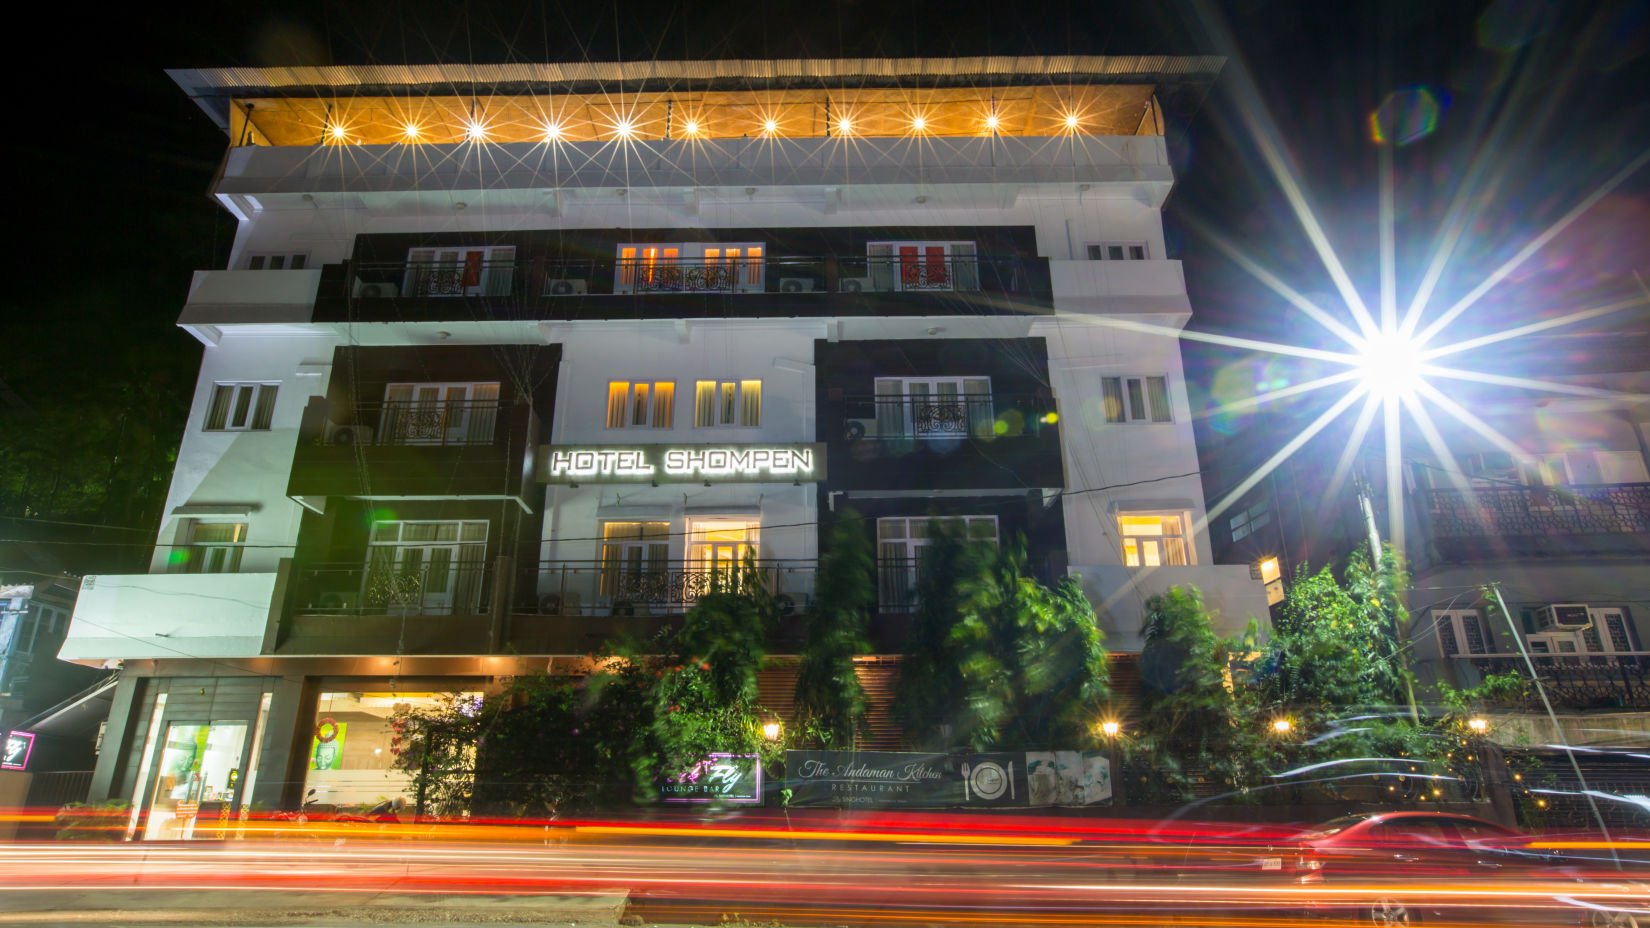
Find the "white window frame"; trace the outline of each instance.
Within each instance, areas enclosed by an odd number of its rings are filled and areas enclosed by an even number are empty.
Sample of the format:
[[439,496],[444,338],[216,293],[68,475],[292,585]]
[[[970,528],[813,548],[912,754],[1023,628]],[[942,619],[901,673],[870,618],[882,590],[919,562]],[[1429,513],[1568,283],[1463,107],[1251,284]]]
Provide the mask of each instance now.
[[[509,296],[514,276],[516,249],[515,245],[457,245],[409,248],[401,292],[403,296],[439,298],[479,296]],[[470,282],[467,270],[472,257],[480,263],[474,283]]]
[[249,270],[302,270],[308,267],[309,252],[294,252],[272,253],[262,252],[247,255],[244,267]]
[[[875,417],[877,438],[910,437],[934,440],[993,436],[995,419],[991,379],[987,376],[958,375],[933,377],[875,377]],[[917,414],[924,409],[933,409],[926,416]],[[942,392],[946,386],[954,389],[950,394]]]
[[[473,614],[479,607],[482,574],[485,569],[487,542],[491,524],[485,520],[450,520],[409,519],[374,521],[369,529],[367,558],[363,581],[362,602],[377,604],[386,591],[401,592],[389,578],[409,574],[408,565],[419,571],[417,612],[423,614]],[[408,525],[433,526],[455,526],[452,539],[406,539],[406,529]],[[446,552],[444,572],[430,570],[436,551]],[[434,590],[429,581],[432,576],[444,576],[440,588]],[[394,538],[387,537],[387,526],[395,526]],[[411,604],[391,601],[389,609]],[[409,557],[413,550],[420,552],[417,558]]]
[[1149,243],[1142,241],[1104,241],[1085,243],[1085,249],[1089,260],[1130,261],[1150,260],[1150,252]]
[[[638,293],[638,286],[659,269],[681,268],[679,287],[643,287],[641,292],[762,292],[765,288],[765,268],[769,249],[764,241],[743,242],[620,242],[615,249],[614,294]],[[724,287],[719,276],[710,272],[710,267],[733,267],[731,287]]]
[[[1495,653],[1495,638],[1486,617],[1477,609],[1435,610],[1432,615],[1441,654],[1447,658],[1464,658]],[[1473,649],[1468,628],[1475,628],[1479,638],[1479,649]]]
[[[1590,626],[1584,629],[1564,630],[1551,630],[1527,634],[1526,639],[1533,653],[1552,656],[1609,656],[1632,650],[1632,635],[1629,618],[1626,611],[1619,607],[1589,607]],[[1611,633],[1611,619],[1619,624],[1622,640],[1618,643]],[[1566,651],[1563,645],[1568,645],[1572,648]]]
[[[666,429],[674,427],[675,381],[609,381],[604,414],[604,426],[609,429]],[[622,407],[614,402],[621,394],[624,398]]]
[[[240,521],[191,520],[185,533],[187,556],[179,566],[179,572],[194,573],[239,573],[246,545],[248,523]],[[235,537],[232,541],[204,541],[198,537],[204,527],[232,526]]]
[[[763,381],[757,378],[733,379],[707,379],[694,380],[694,428],[760,428],[762,423]],[[706,385],[712,386],[709,421],[704,414],[707,410],[703,391]],[[729,405],[729,390],[732,390],[732,406]]]
[[[1183,510],[1128,510],[1116,512],[1115,516],[1123,565],[1133,569],[1155,569],[1161,567],[1193,566],[1196,562],[1195,539],[1190,530],[1189,512]],[[1177,520],[1180,530],[1178,534],[1161,533],[1156,535],[1126,532],[1123,519],[1136,519]],[[1172,563],[1172,547],[1167,543],[1169,539],[1180,539],[1181,563]],[[1157,549],[1158,564],[1149,564],[1148,545]],[[1137,563],[1131,564],[1129,550],[1131,539],[1135,546]]]
[[1250,535],[1256,530],[1269,524],[1271,520],[1270,501],[1262,499],[1229,519],[1229,530],[1231,541],[1236,542]]
[[[215,382],[207,399],[202,431],[266,431],[271,429],[280,383],[267,381],[249,382]],[[219,425],[213,426],[214,413],[219,409],[219,398],[225,390],[230,391],[223,405],[224,421]]]
[[[1101,377],[1101,388],[1103,410],[1108,424],[1159,425],[1174,423],[1173,398],[1170,378],[1165,374],[1119,374]],[[1161,382],[1162,409],[1154,409],[1152,389],[1154,382]],[[1115,410],[1111,408],[1114,398],[1117,405]]]
[[[867,268],[873,291],[976,291],[980,289],[977,242],[960,240],[894,241],[867,242]],[[932,279],[930,249],[939,248],[943,272],[938,280]],[[916,249],[913,258],[909,263],[901,253],[902,248]]]
[[386,384],[377,438],[379,443],[404,445],[425,444],[487,444],[493,441],[496,427],[500,382],[401,382]]
[[[903,516],[877,518],[876,551],[879,598],[884,602],[914,602],[916,582],[923,550],[933,542],[927,530],[931,522],[961,523],[964,542],[988,542],[995,547],[1000,545],[1000,521],[997,515],[971,514],[958,514],[943,516]],[[974,537],[975,526],[990,523],[992,534],[990,538]],[[885,553],[885,546],[900,545],[904,553],[897,557]],[[897,528],[897,532],[885,531],[885,527],[892,529]],[[901,537],[887,537],[894,533]]]

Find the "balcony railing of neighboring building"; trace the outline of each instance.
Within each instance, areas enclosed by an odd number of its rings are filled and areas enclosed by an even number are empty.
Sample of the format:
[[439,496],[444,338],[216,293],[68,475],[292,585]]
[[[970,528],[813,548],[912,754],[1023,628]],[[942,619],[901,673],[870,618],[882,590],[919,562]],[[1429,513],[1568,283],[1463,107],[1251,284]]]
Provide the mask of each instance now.
[[1036,436],[1053,408],[1049,400],[1029,394],[961,394],[899,395],[847,395],[843,399],[844,436],[851,440],[951,439],[970,438],[989,440]]
[[[1569,709],[1650,709],[1650,651],[1573,654],[1532,654],[1528,657],[1554,707]],[[1451,659],[1468,661],[1480,674],[1513,674],[1528,680],[1529,668],[1523,655],[1506,653],[1462,656]],[[1523,694],[1498,700],[1496,704],[1503,708],[1539,711],[1544,707],[1541,697],[1534,687],[1528,687]]]
[[1650,535],[1650,483],[1545,487],[1513,485],[1476,486],[1470,492],[1454,488],[1439,488],[1424,490],[1431,536],[1444,556],[1500,545],[1515,553],[1531,548],[1557,545],[1573,547],[1581,537],[1609,540],[1610,536]]
[[424,551],[419,563],[373,565],[333,563],[299,567],[293,573],[292,612],[296,615],[477,615],[489,612],[494,567],[482,557],[483,545],[453,545],[459,551]]
[[805,256],[639,261],[612,259],[528,259],[471,263],[466,265],[398,262],[380,263],[355,262],[348,267],[348,296],[359,302],[412,298],[501,298],[556,300],[588,296],[687,293],[714,294],[945,293],[1023,296],[1047,302],[1051,287],[1048,261],[1036,256],[946,255],[942,256],[830,257]]

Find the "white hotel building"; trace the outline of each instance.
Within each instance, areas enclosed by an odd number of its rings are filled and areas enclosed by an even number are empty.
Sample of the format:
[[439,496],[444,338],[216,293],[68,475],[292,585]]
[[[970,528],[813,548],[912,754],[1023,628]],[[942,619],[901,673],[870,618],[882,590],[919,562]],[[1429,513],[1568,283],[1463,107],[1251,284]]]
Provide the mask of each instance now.
[[[1112,652],[1137,651],[1144,598],[1174,584],[1200,587],[1228,634],[1267,608],[1249,567],[1213,564],[1177,337],[1191,313],[1179,263],[1166,256],[1160,210],[1173,185],[1161,109],[1191,106],[1218,72],[1221,59],[1067,57],[186,70],[171,76],[228,134],[229,146],[211,193],[240,223],[228,268],[198,270],[178,324],[207,347],[150,573],[86,578],[62,658],[123,666],[91,796],[132,799],[134,837],[208,836],[249,807],[293,806],[311,788],[327,803],[373,802],[407,788],[391,767],[394,706],[497,687],[500,677],[536,670],[584,673],[590,653],[621,632],[644,640],[677,621],[716,566],[753,554],[795,613],[808,609],[822,525],[851,505],[876,533],[878,606],[863,672],[879,700],[896,668],[928,518],[959,518],[974,538],[1025,539],[1039,574],[1080,574]],[[764,676],[767,705],[789,705],[784,667]],[[779,629],[772,651],[795,653],[795,628]],[[874,745],[899,743],[879,710]]]

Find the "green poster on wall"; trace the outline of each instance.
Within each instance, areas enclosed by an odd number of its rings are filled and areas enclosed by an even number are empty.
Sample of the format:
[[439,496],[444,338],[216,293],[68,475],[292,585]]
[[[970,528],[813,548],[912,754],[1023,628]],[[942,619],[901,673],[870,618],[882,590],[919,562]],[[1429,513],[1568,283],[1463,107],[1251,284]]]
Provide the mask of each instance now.
[[317,724],[311,747],[309,769],[318,770],[342,770],[342,756],[347,726],[347,722],[338,722],[326,717]]

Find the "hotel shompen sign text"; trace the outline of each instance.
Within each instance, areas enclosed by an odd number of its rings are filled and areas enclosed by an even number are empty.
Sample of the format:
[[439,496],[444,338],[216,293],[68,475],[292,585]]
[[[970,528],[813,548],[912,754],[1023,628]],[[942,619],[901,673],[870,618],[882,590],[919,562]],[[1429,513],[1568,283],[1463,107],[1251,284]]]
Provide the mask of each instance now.
[[541,448],[537,466],[539,481],[552,484],[727,482],[817,482],[825,477],[825,447],[821,443],[755,444],[546,445]]

